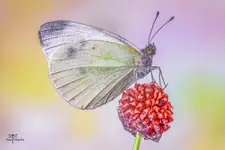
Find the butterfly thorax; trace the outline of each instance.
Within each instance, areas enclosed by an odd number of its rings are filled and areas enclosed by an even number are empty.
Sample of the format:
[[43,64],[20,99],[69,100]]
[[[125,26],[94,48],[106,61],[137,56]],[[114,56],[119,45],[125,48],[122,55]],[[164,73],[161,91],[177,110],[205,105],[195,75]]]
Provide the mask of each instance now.
[[152,63],[153,59],[153,57],[156,53],[156,47],[155,47],[153,43],[153,45],[149,44],[149,45],[142,49],[141,50],[141,58],[138,63],[137,74],[137,78],[139,79],[145,77],[151,70]]

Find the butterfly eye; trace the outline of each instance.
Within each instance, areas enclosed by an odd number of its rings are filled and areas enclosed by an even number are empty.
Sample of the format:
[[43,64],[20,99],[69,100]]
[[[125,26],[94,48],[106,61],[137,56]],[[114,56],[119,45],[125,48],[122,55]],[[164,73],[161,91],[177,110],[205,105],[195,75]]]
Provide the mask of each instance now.
[[146,52],[151,55],[155,55],[156,48],[154,48],[156,47],[151,45],[147,47],[146,48]]
[[147,48],[148,51],[151,52],[154,50],[151,48]]

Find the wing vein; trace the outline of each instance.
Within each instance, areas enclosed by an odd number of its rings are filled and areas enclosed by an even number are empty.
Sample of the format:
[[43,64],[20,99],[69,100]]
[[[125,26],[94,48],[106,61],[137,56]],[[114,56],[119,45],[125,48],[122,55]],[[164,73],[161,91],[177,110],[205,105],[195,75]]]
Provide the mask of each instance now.
[[[122,76],[126,76],[126,75],[130,73],[131,69],[130,71],[127,71],[129,72],[125,74],[125,75],[124,74],[119,76],[108,83],[107,86],[106,86],[93,98],[91,99],[93,100],[98,96],[100,95],[103,90],[105,90],[105,88],[106,88],[112,83],[117,80],[119,79],[117,78],[120,78]],[[88,105],[89,105],[94,101],[90,101],[87,106],[86,106],[88,109]],[[106,94],[107,94],[107,93],[106,92]],[[103,97],[104,97],[104,96],[103,95]],[[97,100],[97,102],[98,102],[98,101]]]

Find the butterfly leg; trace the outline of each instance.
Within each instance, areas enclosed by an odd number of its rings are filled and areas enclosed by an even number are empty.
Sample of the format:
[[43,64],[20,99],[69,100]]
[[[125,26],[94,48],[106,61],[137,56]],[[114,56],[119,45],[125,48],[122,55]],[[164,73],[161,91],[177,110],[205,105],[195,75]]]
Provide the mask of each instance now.
[[159,86],[155,79],[153,75],[153,71],[152,73],[153,69],[152,68],[150,72],[151,72],[152,83],[153,82],[154,82]]
[[[133,72],[133,75],[134,79],[136,85],[137,83],[138,78],[137,75],[137,70],[136,68]],[[133,60],[132,60],[134,64],[135,62],[133,57]]]
[[137,84],[137,80],[138,80],[137,76],[137,72],[136,68],[133,72],[133,76],[134,78],[135,84]]
[[[166,83],[163,76],[161,68],[158,66],[153,66],[152,65],[151,70],[158,70],[159,72],[159,83],[161,88],[165,89],[168,85],[168,82],[166,85]],[[164,86],[163,88],[162,86],[162,81]]]

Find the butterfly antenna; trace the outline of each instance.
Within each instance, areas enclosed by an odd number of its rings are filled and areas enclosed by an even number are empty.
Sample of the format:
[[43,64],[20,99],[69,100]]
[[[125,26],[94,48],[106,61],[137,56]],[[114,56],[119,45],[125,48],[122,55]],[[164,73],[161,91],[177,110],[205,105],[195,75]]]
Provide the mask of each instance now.
[[172,21],[175,17],[174,16],[172,17],[165,23],[158,29],[152,37],[149,42],[150,43],[157,33],[167,24]]
[[151,28],[148,40],[148,41],[150,45],[150,41],[149,41],[151,37],[152,31],[156,21],[159,15],[159,14],[158,10],[157,13]]

